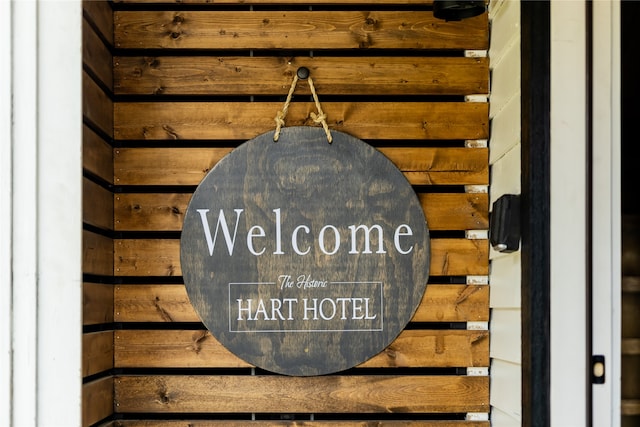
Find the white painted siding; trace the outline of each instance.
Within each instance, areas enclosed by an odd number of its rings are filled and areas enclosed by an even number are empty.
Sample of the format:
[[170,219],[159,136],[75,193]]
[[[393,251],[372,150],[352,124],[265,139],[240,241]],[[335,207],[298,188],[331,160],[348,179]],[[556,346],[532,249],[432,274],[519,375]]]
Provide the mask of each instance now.
[[[604,425],[614,427],[621,426],[621,377],[626,374],[621,371],[621,176],[621,6],[619,0],[593,2],[593,68],[592,83],[593,109],[592,131],[593,137],[592,216],[592,269],[592,345],[593,354],[605,355],[606,383],[592,386],[593,406],[593,426]],[[576,292],[580,287],[578,282],[571,284]],[[579,319],[571,319],[574,324]]]
[[[490,3],[491,37],[489,54],[492,74],[490,103],[491,137],[489,144],[491,173],[490,199],[491,203],[504,194],[520,194],[520,177],[521,173],[520,148],[520,2],[513,0],[495,0]],[[491,290],[491,340],[490,344],[491,368],[491,417],[493,427],[521,426],[521,332],[520,328],[521,308],[520,293],[521,273],[520,251],[508,254],[497,253],[492,250],[490,282]]]
[[81,188],[82,99],[81,76],[82,11],[80,1],[0,1],[0,117],[2,136],[0,143],[0,242],[0,426],[77,426],[81,424],[82,247]]
[[550,278],[551,282],[550,297],[550,358],[551,382],[550,387],[551,425],[571,427],[586,426],[587,422],[586,389],[586,280],[586,148],[587,144],[586,131],[586,2],[551,1],[551,92],[550,197],[551,201],[550,226]]

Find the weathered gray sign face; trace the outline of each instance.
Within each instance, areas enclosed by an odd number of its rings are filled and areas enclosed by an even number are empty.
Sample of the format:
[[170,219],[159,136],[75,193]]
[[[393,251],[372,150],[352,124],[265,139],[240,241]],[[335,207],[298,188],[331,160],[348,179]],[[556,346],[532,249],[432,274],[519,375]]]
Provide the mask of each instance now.
[[273,132],[264,134],[243,144],[218,163],[203,180],[192,197],[185,217],[181,240],[181,265],[188,294],[194,307],[211,333],[234,354],[260,368],[283,374],[304,376],[326,374],[350,368],[367,360],[387,347],[407,325],[421,300],[427,283],[430,252],[429,234],[423,211],[412,188],[400,171],[378,151],[361,141],[343,133],[332,131],[334,142],[330,146],[322,129],[307,127],[284,128],[278,142],[273,143]]

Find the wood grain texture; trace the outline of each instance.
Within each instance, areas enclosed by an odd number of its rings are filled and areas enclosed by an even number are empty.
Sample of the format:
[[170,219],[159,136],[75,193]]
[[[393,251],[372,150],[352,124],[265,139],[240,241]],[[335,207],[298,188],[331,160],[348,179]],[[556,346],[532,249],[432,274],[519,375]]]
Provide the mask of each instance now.
[[[223,157],[230,152],[233,148],[116,148],[114,152],[114,182],[119,185],[198,185],[209,171]],[[379,150],[392,161],[404,174],[412,185],[489,185],[488,148],[423,148],[384,147]]]
[[118,413],[138,412],[157,413],[208,413],[246,412],[267,413],[349,413],[476,412],[487,412],[489,408],[489,377],[451,376],[333,376],[299,377],[273,376],[218,376],[214,375],[192,376],[173,375],[169,376],[120,376],[115,378],[115,404]]
[[[235,368],[251,366],[228,351],[206,330],[192,331],[120,330],[115,332],[115,347],[114,351],[116,368]],[[488,366],[489,362],[488,352],[489,336],[488,331],[474,331],[458,330],[448,331],[408,330],[402,332],[398,338],[382,352],[359,366],[369,368],[420,367],[459,367]]]
[[[118,95],[270,95],[287,93],[298,67],[307,67],[310,71],[317,93],[324,95],[368,95],[374,92],[381,95],[463,95],[488,93],[489,71],[487,58],[429,57],[355,57],[346,59],[342,57],[223,57],[207,56],[185,57],[165,56],[127,57],[114,57],[114,90]],[[296,88],[296,94],[310,94],[309,85],[303,81]]]
[[101,0],[82,0],[83,12],[85,18],[92,22],[94,26],[98,29],[102,37],[112,46],[113,44],[113,29],[114,25],[113,20],[113,12],[107,0],[99,1]]
[[[191,197],[190,193],[125,193],[114,195],[114,215],[115,231],[152,231],[156,230],[171,231],[178,231],[182,229],[182,225],[187,205]],[[432,194],[418,194],[430,230],[459,230],[482,229],[488,228],[488,194],[446,194],[434,193]]]
[[114,209],[113,194],[108,190],[88,179],[84,177],[83,182],[83,222],[106,230],[113,230],[113,213]]
[[306,421],[302,420],[290,421],[267,421],[263,420],[257,421],[243,421],[227,420],[221,421],[209,420],[120,420],[113,421],[106,425],[102,425],[99,427],[258,427],[369,427],[483,427],[490,427],[490,421],[468,421],[464,420],[452,421],[435,420],[431,421],[424,420],[418,421],[391,421],[387,420],[371,421],[349,421],[345,420],[337,421]]
[[84,124],[83,129],[83,169],[100,178],[108,183],[113,183],[113,152],[112,147],[92,130]]
[[[193,139],[201,140],[220,139],[248,140],[275,128],[274,119],[285,103],[273,102],[157,102],[153,103],[133,102],[117,102],[114,107],[114,138],[120,140],[170,140]],[[411,103],[393,102],[323,102],[320,94],[320,100],[329,128],[344,132],[360,139],[410,139],[449,140],[486,139],[488,135],[488,104],[451,102],[430,103],[416,102]],[[313,102],[292,102],[285,120],[287,126],[316,126],[310,114],[318,111]]]
[[82,368],[83,376],[93,375],[107,370],[113,368],[114,364],[114,331],[102,331],[83,334],[83,364]]
[[113,104],[109,97],[87,73],[83,72],[82,86],[83,88],[83,115],[85,120],[88,120],[100,129],[106,136],[107,134],[110,138],[113,134],[114,121],[113,116]]
[[[114,244],[114,264],[115,276],[180,276],[182,272],[180,266],[180,241],[175,239],[115,239]],[[488,275],[488,240],[448,239],[431,239],[431,255],[430,272],[431,276],[445,276]]]
[[140,12],[114,11],[115,46],[119,48],[246,49],[454,49],[488,49],[488,35],[487,14],[457,22],[447,22],[434,18],[431,11],[388,12],[384,11],[341,11],[337,12],[317,11],[197,11],[156,11]]
[[113,275],[113,240],[95,233],[87,231],[83,231],[83,273],[87,274],[102,275],[109,276]]
[[113,322],[114,316],[114,286],[110,284],[88,283],[83,283],[83,325],[92,325]]
[[87,427],[92,425],[101,420],[113,414],[114,410],[114,383],[112,377],[105,377],[100,379],[87,383],[82,386],[82,426]]
[[83,64],[91,70],[97,77],[109,90],[113,91],[113,63],[110,51],[87,21],[83,19],[82,29],[83,33],[83,41],[82,45],[83,51],[82,55],[83,59]]
[[[200,318],[193,308],[186,292],[185,285],[180,285],[127,284],[114,286],[114,321],[119,322],[200,322]],[[416,322],[448,322],[489,321],[489,287],[485,285],[428,285],[422,300],[412,320]]]

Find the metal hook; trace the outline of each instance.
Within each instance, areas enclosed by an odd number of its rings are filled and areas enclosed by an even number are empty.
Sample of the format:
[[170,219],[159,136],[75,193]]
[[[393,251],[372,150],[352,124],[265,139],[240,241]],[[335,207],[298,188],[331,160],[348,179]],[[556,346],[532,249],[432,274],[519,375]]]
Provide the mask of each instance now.
[[297,77],[300,79],[305,80],[309,77],[310,73],[309,69],[306,67],[299,67],[297,71]]

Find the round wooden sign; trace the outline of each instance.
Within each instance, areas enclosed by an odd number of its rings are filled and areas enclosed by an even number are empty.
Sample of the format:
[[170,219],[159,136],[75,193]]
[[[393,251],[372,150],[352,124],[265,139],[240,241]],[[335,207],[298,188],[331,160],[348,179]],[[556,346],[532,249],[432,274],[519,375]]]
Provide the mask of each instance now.
[[429,234],[423,211],[414,191],[401,172],[381,153],[365,143],[344,133],[333,131],[334,143],[328,144],[323,129],[307,127],[283,128],[278,143],[273,143],[273,132],[266,133],[241,145],[218,163],[207,175],[194,193],[185,216],[181,240],[181,265],[188,294],[194,307],[213,336],[238,357],[258,367],[281,374],[304,376],[326,374],[350,368],[367,360],[387,347],[409,322],[422,298],[427,283],[430,252]]

